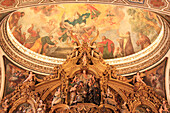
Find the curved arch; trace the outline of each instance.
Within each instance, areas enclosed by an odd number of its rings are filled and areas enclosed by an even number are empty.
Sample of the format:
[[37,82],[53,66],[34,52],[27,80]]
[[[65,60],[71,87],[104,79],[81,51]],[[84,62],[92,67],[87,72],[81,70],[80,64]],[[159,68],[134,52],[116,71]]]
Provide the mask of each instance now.
[[[78,65],[75,69],[73,66],[74,70],[70,69],[71,70],[73,71],[70,71],[70,78],[73,78],[75,73],[76,73],[81,70],[81,67],[79,66]],[[96,76],[96,78],[100,78],[99,74],[100,75],[101,75],[98,71],[94,70],[91,66],[89,66],[88,71],[89,71],[93,72]]]
[[125,102],[127,101],[127,97],[126,96],[119,88],[115,87],[114,86],[114,85],[107,84],[109,85],[107,86],[109,86],[117,92]]
[[28,103],[32,106],[34,113],[36,112],[35,103],[33,99],[31,98],[28,99],[23,97],[14,102],[13,106],[12,107],[9,111],[9,113],[13,113],[17,108],[20,104],[27,103]]
[[112,106],[108,104],[101,104],[98,108],[98,110],[102,108],[103,108],[103,106],[106,108],[108,108],[115,112],[115,113],[119,113],[116,111],[116,107]]
[[145,105],[151,108],[154,113],[158,113],[158,111],[152,102],[151,102],[147,100],[142,100],[142,102],[137,101],[133,102],[134,109],[133,107],[132,113],[135,113],[136,108],[140,105]]
[[56,88],[60,85],[61,85],[61,82],[59,81],[55,84],[57,85],[55,85],[51,88],[46,91],[42,96],[41,99],[44,101],[49,94]]
[[70,109],[70,107],[68,105],[64,104],[58,104],[54,106],[53,106],[49,112],[49,113],[53,113],[54,110],[60,108]]

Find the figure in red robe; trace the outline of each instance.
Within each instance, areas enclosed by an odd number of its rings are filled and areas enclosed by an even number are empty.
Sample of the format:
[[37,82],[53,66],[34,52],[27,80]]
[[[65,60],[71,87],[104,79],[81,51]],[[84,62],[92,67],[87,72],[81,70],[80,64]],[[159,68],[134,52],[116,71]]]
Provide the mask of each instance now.
[[101,14],[101,12],[91,5],[90,4],[86,4],[86,5],[88,9],[88,11],[89,9],[91,13],[90,16],[91,14],[91,19],[93,19],[97,17]]
[[103,58],[113,58],[114,50],[115,49],[114,44],[110,39],[107,39],[104,35],[102,38],[102,42],[98,42],[99,47],[99,51],[103,54]]
[[23,12],[14,12],[9,20],[9,26],[11,30],[14,26],[18,26],[18,22],[20,18],[24,16],[26,14]]
[[40,29],[38,27],[36,31],[34,30],[34,26],[32,23],[32,26],[27,30],[29,34],[30,32],[30,35],[26,41],[24,46],[28,48],[29,49],[32,47],[37,39],[40,38],[39,31],[40,33]]

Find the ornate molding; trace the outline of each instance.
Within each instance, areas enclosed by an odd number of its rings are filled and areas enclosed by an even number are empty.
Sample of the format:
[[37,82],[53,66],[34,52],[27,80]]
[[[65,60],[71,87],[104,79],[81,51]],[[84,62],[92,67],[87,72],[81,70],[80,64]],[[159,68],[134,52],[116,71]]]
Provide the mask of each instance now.
[[21,8],[35,6],[45,5],[54,4],[71,3],[97,3],[119,5],[135,7],[146,9],[156,12],[165,14],[170,15],[169,10],[170,5],[168,0],[161,0],[157,1],[153,0],[143,0],[139,1],[133,0],[83,0],[85,1],[79,0],[2,0],[0,3],[0,12],[7,12],[16,10]]
[[[123,110],[126,113],[135,113],[138,107],[145,105],[150,111],[155,113],[159,110],[160,106],[166,106],[166,102],[162,97],[157,95],[153,89],[145,84],[142,80],[142,75],[139,73],[131,79],[127,79],[124,77],[115,75],[116,71],[115,67],[107,64],[104,62],[102,57],[97,55],[96,56],[92,56],[90,47],[86,46],[87,43],[83,43],[83,45],[79,48],[74,50],[72,53],[73,54],[77,51],[79,52],[78,55],[72,56],[72,55],[61,65],[54,67],[54,71],[53,75],[48,76],[44,77],[40,83],[36,83],[36,77],[32,74],[29,75],[29,80],[24,83],[17,86],[14,92],[6,96],[2,101],[2,105],[3,109],[2,111],[11,113],[16,110],[21,111],[19,108],[22,103],[29,103],[32,108],[31,108],[34,112],[39,110],[50,113],[54,112],[63,112],[70,113],[68,112],[83,113],[100,113],[107,112],[111,113],[113,112],[118,113]],[[70,75],[70,71],[72,71],[72,67],[77,66],[81,67],[75,72]],[[96,72],[96,66],[100,67],[102,69]],[[147,112],[146,108],[143,109]],[[95,67],[89,67],[93,65]],[[26,107],[25,110],[29,110]],[[133,82],[132,84],[129,82]]]

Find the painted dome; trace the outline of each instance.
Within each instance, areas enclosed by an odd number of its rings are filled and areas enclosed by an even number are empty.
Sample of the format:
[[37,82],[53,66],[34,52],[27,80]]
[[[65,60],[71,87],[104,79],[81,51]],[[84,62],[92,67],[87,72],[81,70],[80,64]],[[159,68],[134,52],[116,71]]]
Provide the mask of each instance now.
[[157,38],[161,30],[162,25],[157,15],[151,12],[145,10],[133,8],[122,6],[117,6],[102,4],[59,4],[57,5],[41,6],[21,9],[15,12],[10,16],[9,21],[9,28],[14,38],[19,42],[21,46],[41,55],[43,55],[55,58],[61,58],[65,59],[68,54],[72,51],[75,41],[84,42],[90,43],[90,41],[95,40],[97,48],[96,51],[103,54],[103,59],[111,59],[123,57],[131,55],[136,53],[146,48],[154,42]]
[[[168,33],[169,29],[165,21],[162,21],[162,18],[158,15],[152,12],[146,10],[124,6],[113,5],[105,4],[99,4],[69,3],[67,4],[59,4],[40,6],[23,8],[16,11],[12,13],[5,19],[6,23],[0,27],[5,27],[2,36],[6,40],[4,44],[6,44],[9,46],[1,45],[6,53],[12,59],[23,66],[28,67],[36,71],[45,73],[49,73],[56,64],[62,64],[74,48],[76,42],[80,47],[84,41],[90,46],[93,46],[96,52],[103,55],[103,57],[108,64],[113,65],[118,69],[120,74],[132,72],[143,69],[151,65],[162,58],[165,54],[168,49],[167,46],[168,42]],[[158,53],[163,50],[165,52]],[[166,47],[164,50],[163,47]]]

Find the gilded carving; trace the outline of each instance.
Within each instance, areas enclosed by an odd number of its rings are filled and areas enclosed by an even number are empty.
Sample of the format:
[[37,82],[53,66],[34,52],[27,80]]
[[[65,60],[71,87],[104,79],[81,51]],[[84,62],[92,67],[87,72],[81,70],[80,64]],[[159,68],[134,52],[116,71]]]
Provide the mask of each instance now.
[[[163,106],[166,107],[166,101],[162,97],[157,95],[152,88],[144,83],[142,79],[143,75],[139,73],[129,80],[122,77],[116,75],[116,69],[112,64],[112,66],[105,63],[101,63],[100,59],[92,56],[90,47],[88,47],[85,42],[80,48],[78,55],[68,59],[62,64],[54,67],[53,74],[45,77],[40,83],[34,83],[37,78],[26,81],[22,84],[20,84],[16,87],[15,91],[3,98],[2,103],[3,110],[2,111],[11,113],[19,109],[17,107],[24,103],[29,103],[31,106],[31,108],[25,110],[30,110],[34,112],[48,112],[52,113],[55,112],[59,112],[94,113],[101,113],[106,112],[110,113],[114,112],[117,113],[121,112],[126,113],[135,113],[138,109],[140,107],[146,108],[145,111],[149,110],[153,112],[158,113],[159,107]],[[133,80],[133,85],[129,84]],[[93,68],[97,66],[99,68]],[[89,60],[86,62],[87,58]],[[75,71],[71,69],[77,70]],[[70,72],[73,71],[74,73]]]

